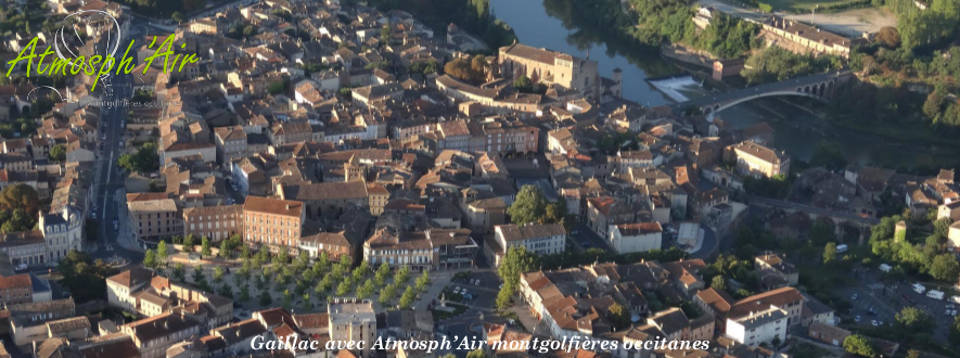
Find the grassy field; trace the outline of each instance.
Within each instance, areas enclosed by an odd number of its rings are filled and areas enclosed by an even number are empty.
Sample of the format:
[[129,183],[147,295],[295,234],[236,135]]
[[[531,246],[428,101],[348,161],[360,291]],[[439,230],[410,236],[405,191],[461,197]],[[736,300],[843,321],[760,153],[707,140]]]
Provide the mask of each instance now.
[[759,2],[770,4],[775,11],[787,11],[801,13],[809,13],[818,6],[817,12],[830,12],[863,7],[870,7],[870,0],[764,0]]

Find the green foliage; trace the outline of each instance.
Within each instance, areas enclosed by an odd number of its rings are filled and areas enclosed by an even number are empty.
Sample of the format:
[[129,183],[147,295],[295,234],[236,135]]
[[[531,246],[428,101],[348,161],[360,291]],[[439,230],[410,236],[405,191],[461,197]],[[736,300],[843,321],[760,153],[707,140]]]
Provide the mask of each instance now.
[[835,57],[822,55],[817,57],[810,55],[798,55],[774,45],[751,55],[747,60],[744,69],[741,74],[752,84],[781,81],[800,76],[815,73],[820,73],[841,68],[841,61]]
[[934,326],[932,319],[927,313],[920,308],[909,306],[902,309],[895,316],[896,321],[899,326],[909,332],[928,332],[932,330]]
[[60,284],[67,288],[77,303],[82,303],[96,299],[106,300],[106,277],[113,275],[112,268],[100,259],[94,261],[86,254],[71,250],[58,264],[56,270],[62,277]]
[[418,292],[423,292],[429,284],[430,282],[429,271],[425,270],[424,270],[420,276],[416,279],[415,283],[415,287]]
[[751,49],[751,41],[759,32],[760,26],[756,24],[747,22],[718,12],[716,16],[711,20],[709,25],[696,38],[693,42],[696,47],[706,50],[718,57],[723,58],[735,58],[741,56]]
[[151,249],[147,249],[145,252],[145,255],[143,260],[143,264],[145,267],[152,268],[156,268],[157,266],[157,261],[155,252]]
[[267,306],[271,305],[272,301],[272,298],[268,290],[263,290],[262,289],[259,297],[259,301],[258,301],[261,306]]
[[824,247],[822,256],[824,264],[830,264],[836,260],[837,250],[837,245],[833,242],[828,242]]
[[878,354],[870,339],[860,334],[852,334],[845,338],[842,345],[846,352],[864,357],[872,358],[877,356]]
[[416,298],[416,292],[413,286],[408,286],[404,292],[401,296],[398,304],[401,309],[405,309],[410,308]]
[[609,306],[608,310],[610,315],[610,320],[614,327],[614,329],[618,331],[625,328],[629,326],[631,322],[630,313],[624,306],[619,303],[615,302]]
[[209,238],[205,236],[204,235],[201,239],[201,256],[208,257],[212,254],[211,245]]
[[844,169],[847,165],[847,160],[842,148],[836,143],[823,141],[818,144],[810,160],[810,165],[815,167],[818,166],[824,167],[830,170],[835,171]]
[[721,275],[715,275],[711,280],[711,282],[710,287],[715,289],[716,290],[721,291],[725,291],[726,289],[726,282],[725,278]]
[[142,173],[153,172],[159,169],[159,157],[156,144],[151,142],[141,144],[141,146],[134,154],[126,153],[118,157],[118,165],[123,168],[129,171]]
[[524,185],[518,192],[514,201],[507,211],[511,218],[512,222],[518,225],[522,225],[539,222],[545,216],[546,200],[535,185]]
[[489,358],[489,355],[482,349],[478,348],[478,349],[471,351],[466,354],[466,358]]
[[39,201],[37,192],[31,187],[25,184],[20,183],[7,186],[0,193],[0,232],[5,233],[28,231],[34,228],[37,222],[37,216],[39,208]]
[[532,271],[535,267],[537,261],[535,255],[526,251],[526,247],[516,246],[508,249],[501,265],[497,268],[497,272],[503,284],[497,297],[496,301],[498,309],[505,309],[509,304],[510,299],[516,292],[519,286],[520,277],[523,273]]
[[165,264],[167,258],[169,253],[167,245],[165,241],[161,240],[157,245],[156,256],[158,263],[161,265]]
[[417,74],[426,75],[436,73],[439,69],[439,65],[435,60],[431,59],[427,61],[419,61],[411,63],[408,67],[408,71],[412,74]]
[[53,161],[60,162],[64,162],[66,158],[66,146],[63,144],[56,144],[50,149],[49,154],[49,158]]
[[394,299],[396,293],[397,285],[391,284],[386,286],[380,290],[378,298],[378,302],[382,305],[386,305]]
[[960,266],[955,255],[951,253],[946,253],[935,256],[931,265],[929,274],[934,278],[938,280],[953,283],[957,280],[958,275],[960,275]]
[[282,79],[284,80],[279,80],[271,82],[268,87],[268,91],[271,95],[275,95],[284,94],[289,92],[290,80],[286,78]]
[[544,94],[546,90],[546,86],[539,83],[532,82],[529,78],[524,75],[522,75],[515,79],[513,83],[513,87],[518,91],[524,93],[529,93]]
[[774,198],[785,198],[790,186],[790,181],[782,175],[778,175],[770,178],[763,178],[765,177],[756,178],[749,176],[744,179],[744,190],[749,193],[760,196]]

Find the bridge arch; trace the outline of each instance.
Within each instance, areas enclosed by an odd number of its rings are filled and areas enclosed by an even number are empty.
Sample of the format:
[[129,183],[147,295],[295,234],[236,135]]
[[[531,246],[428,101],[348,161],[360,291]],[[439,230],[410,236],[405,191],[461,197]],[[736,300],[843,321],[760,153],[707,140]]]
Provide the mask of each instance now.
[[808,87],[797,88],[795,91],[779,91],[759,93],[758,94],[744,97],[728,102],[720,104],[713,104],[702,110],[707,114],[714,115],[719,112],[739,104],[760,98],[780,96],[796,96],[812,98],[822,102],[826,102],[822,94],[817,95],[815,87],[806,86]]

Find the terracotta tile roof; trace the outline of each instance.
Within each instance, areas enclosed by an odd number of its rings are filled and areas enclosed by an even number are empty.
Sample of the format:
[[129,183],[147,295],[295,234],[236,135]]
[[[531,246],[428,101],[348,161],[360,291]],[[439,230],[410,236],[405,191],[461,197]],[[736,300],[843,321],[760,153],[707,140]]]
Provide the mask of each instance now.
[[254,196],[248,196],[243,206],[243,210],[278,215],[296,217],[302,217],[303,207],[303,203],[299,201],[277,199],[273,198]]

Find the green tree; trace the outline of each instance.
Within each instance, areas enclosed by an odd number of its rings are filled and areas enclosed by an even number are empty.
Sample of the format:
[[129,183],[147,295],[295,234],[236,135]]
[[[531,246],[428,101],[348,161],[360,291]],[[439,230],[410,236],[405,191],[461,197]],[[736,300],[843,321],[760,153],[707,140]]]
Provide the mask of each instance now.
[[224,274],[225,276],[225,271],[223,267],[221,266],[216,266],[214,269],[213,278],[214,282],[219,283],[222,281]]
[[406,283],[409,278],[410,272],[410,271],[409,267],[404,265],[399,268],[395,274],[394,280],[396,284],[402,284]]
[[266,289],[262,289],[259,298],[259,302],[260,306],[269,306],[272,302],[272,298],[268,291]]
[[615,302],[609,306],[608,311],[609,309],[610,318],[615,330],[619,331],[620,330],[629,327],[631,320],[630,313],[624,306],[619,303]]
[[900,327],[909,332],[929,332],[933,327],[933,323],[929,315],[921,309],[911,306],[902,308],[895,316],[896,321]]
[[950,327],[949,339],[952,345],[956,346],[960,346],[960,315],[954,317],[954,320]]
[[374,283],[372,279],[367,279],[357,290],[357,297],[363,299],[372,297],[375,292],[376,288]]
[[960,265],[957,260],[955,255],[950,253],[945,253],[935,256],[932,262],[929,273],[932,277],[940,281],[955,282],[960,274]]
[[430,282],[429,272],[428,270],[424,270],[420,276],[416,279],[415,284],[415,289],[419,292],[423,292],[429,284]]
[[177,263],[174,267],[172,274],[173,277],[175,281],[184,282],[185,280],[185,269],[183,264],[181,263]]
[[241,302],[245,302],[249,301],[250,297],[249,286],[245,284],[240,286],[239,285],[238,300]]
[[194,238],[192,234],[189,234],[184,237],[183,244],[182,243],[185,252],[192,253],[194,252]]
[[375,273],[374,278],[375,282],[377,286],[382,286],[386,280],[389,276],[390,272],[390,266],[385,262],[380,265]]
[[471,351],[466,354],[466,358],[489,358],[489,355],[482,349],[478,348],[478,349]]
[[49,155],[50,160],[58,162],[64,162],[66,158],[66,146],[63,144],[57,144],[50,148]]
[[858,355],[864,357],[872,358],[877,356],[877,352],[869,338],[859,334],[853,334],[846,337],[843,342],[842,345],[844,349],[847,353]]
[[822,257],[822,263],[827,264],[834,262],[836,259],[837,251],[837,247],[836,243],[832,242],[828,242],[824,247]]
[[382,305],[386,305],[393,300],[396,294],[397,287],[393,284],[389,284],[380,290],[378,298],[378,302]]
[[406,309],[410,307],[413,303],[416,298],[416,292],[413,286],[408,286],[404,292],[401,296],[400,300],[398,302],[399,307],[402,309]]
[[152,249],[148,249],[145,251],[145,255],[143,261],[144,266],[148,267],[149,268],[156,268],[157,266],[157,261],[155,253]]
[[166,262],[169,253],[167,245],[165,241],[161,240],[157,245],[156,256],[157,260],[160,265],[164,265]]
[[725,278],[721,275],[715,275],[711,280],[711,282],[710,287],[715,289],[716,290],[721,291],[725,291],[726,289],[726,282]]
[[344,280],[337,286],[336,293],[339,296],[343,296],[348,294],[352,290],[352,286],[349,280]]
[[212,252],[211,251],[211,244],[209,238],[205,236],[204,236],[202,237],[201,238],[201,256],[203,257],[207,257],[211,256]]
[[198,284],[198,285],[202,282],[206,283],[205,282],[205,277],[203,271],[203,269],[199,266],[195,266],[194,269],[192,278],[193,278],[194,283]]
[[518,192],[514,201],[507,210],[512,222],[518,225],[522,225],[530,223],[538,223],[544,216],[547,203],[545,199],[536,186],[530,185],[524,185]]

